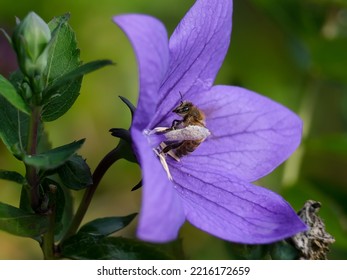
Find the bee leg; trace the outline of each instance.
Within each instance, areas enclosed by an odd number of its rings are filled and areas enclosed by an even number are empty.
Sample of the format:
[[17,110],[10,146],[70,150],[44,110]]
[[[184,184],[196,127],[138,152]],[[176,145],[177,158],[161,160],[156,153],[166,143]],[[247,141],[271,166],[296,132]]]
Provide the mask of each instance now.
[[173,150],[178,148],[179,147],[183,144],[183,141],[181,142],[169,144],[168,145],[164,143],[163,143],[160,145],[162,149],[160,153],[165,154],[167,154],[177,161],[179,162],[180,160],[180,158],[175,154]]
[[170,151],[176,149],[182,145],[183,144],[183,140],[182,142],[179,142],[166,145],[161,152],[166,154]]
[[173,120],[171,127],[171,130],[173,130],[177,128],[183,121],[184,120]]

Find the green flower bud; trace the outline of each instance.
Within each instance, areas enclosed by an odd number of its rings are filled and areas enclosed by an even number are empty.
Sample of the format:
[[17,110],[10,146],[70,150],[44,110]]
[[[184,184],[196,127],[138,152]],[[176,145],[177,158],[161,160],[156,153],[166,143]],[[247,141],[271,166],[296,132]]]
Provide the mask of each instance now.
[[24,19],[23,21],[19,22],[13,34],[12,40],[15,50],[17,54],[17,58],[21,69],[27,76],[33,77],[38,74],[41,74],[45,68],[47,64],[48,55],[47,50],[47,46],[51,39],[51,33],[49,28],[47,24],[34,12],[30,12]]

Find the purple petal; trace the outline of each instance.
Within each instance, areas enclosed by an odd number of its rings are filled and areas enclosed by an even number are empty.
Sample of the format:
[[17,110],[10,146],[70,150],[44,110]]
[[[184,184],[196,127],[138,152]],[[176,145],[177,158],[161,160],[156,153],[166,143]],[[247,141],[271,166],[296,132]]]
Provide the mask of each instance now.
[[142,203],[139,220],[137,235],[143,240],[154,242],[165,242],[173,240],[177,237],[179,229],[185,221],[185,217],[180,198],[175,190],[171,181],[169,181],[167,176],[157,157],[149,146],[146,138],[140,132],[135,129],[132,129],[132,136],[136,144],[135,151],[142,169],[143,186],[142,195]]
[[223,86],[215,86],[209,91],[189,96],[191,100],[206,114],[206,125],[211,134],[194,152],[182,159],[181,164],[188,168],[194,168],[198,165],[201,170],[215,172],[222,174],[228,174],[248,182],[252,182],[266,175],[284,161],[293,153],[300,143],[302,131],[302,122],[298,116],[288,109],[277,103],[265,97],[253,92],[239,87]]
[[170,39],[169,45],[170,51],[170,60],[169,71],[164,79],[163,84],[160,90],[160,101],[157,114],[151,126],[155,126],[157,123],[161,122],[163,117],[177,104],[180,99],[180,91],[183,96],[188,92],[193,92],[207,90],[211,87],[223,61],[227,52],[229,45],[231,32],[232,4],[232,0],[197,0],[193,7],[192,7],[178,25]]
[[135,51],[139,67],[140,91],[139,99],[137,109],[134,117],[133,124],[139,128],[144,129],[148,124],[155,111],[158,100],[158,92],[163,78],[168,68],[169,57],[168,38],[165,28],[160,21],[152,17],[144,15],[127,15],[115,16],[113,19],[126,34],[131,42]]
[[176,168],[171,169],[177,190],[182,198],[187,220],[195,226],[213,235],[226,240],[239,243],[256,244],[261,244],[270,243],[287,238],[307,229],[305,225],[299,218],[289,204],[280,196],[269,190],[225,176],[209,173],[202,170],[193,171],[181,166],[181,170]]

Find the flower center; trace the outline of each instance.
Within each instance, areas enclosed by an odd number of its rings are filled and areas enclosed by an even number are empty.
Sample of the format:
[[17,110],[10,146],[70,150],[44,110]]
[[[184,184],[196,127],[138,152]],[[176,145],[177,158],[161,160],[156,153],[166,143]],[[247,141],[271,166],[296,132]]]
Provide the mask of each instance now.
[[171,127],[157,127],[146,133],[149,135],[155,134],[164,137],[159,141],[159,144],[153,149],[160,161],[170,180],[172,179],[166,159],[167,154],[177,161],[180,161],[180,158],[191,153],[210,135],[210,131],[205,126],[205,114],[191,102],[187,101],[183,101],[172,111],[183,118],[182,119],[173,121]]
[[160,161],[170,180],[172,180],[168,165],[166,161],[167,154],[177,161],[180,161],[180,158],[191,153],[210,135],[210,131],[206,127],[202,126],[194,125],[190,125],[183,128],[174,129],[170,127],[156,127],[151,131],[147,132],[148,135],[159,134],[164,136],[165,140],[160,143],[157,147],[153,149]]

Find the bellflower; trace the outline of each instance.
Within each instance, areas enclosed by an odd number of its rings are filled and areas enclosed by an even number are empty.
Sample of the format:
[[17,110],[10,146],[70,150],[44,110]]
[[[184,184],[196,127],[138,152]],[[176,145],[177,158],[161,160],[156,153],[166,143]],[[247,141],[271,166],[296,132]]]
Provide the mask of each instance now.
[[[169,40],[165,28],[161,22],[150,16],[135,14],[122,15],[114,17],[114,21],[125,33],[133,45],[139,66],[139,77],[140,91],[138,105],[132,122],[131,133],[135,152],[142,169],[143,182],[142,207],[139,218],[138,237],[144,240],[155,242],[165,242],[175,239],[181,226],[186,220],[198,228],[220,238],[234,242],[253,244],[269,243],[286,238],[307,229],[290,206],[283,198],[271,191],[250,183],[266,175],[289,157],[301,141],[302,122],[296,115],[286,108],[256,93],[240,87],[218,85],[213,87],[213,82],[226,54],[229,45],[231,32],[232,0],[198,0],[181,21]],[[173,111],[183,100],[190,101],[205,114],[206,139],[191,153],[177,160],[160,152],[160,141],[156,140],[156,136],[166,136],[157,132],[162,127],[171,128],[174,119],[181,120]]]

